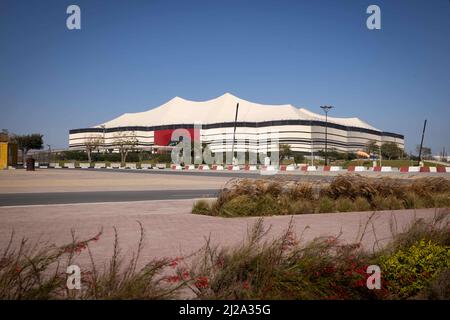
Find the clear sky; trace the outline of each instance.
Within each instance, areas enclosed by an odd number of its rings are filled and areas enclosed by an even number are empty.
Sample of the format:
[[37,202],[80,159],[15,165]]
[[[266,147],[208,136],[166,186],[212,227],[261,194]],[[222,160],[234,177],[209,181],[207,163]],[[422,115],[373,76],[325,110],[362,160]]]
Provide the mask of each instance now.
[[[383,130],[405,134],[407,152],[414,149],[419,142],[424,118],[429,120],[424,144],[431,147],[436,155],[444,147],[450,151],[450,0],[358,0],[302,1],[228,0],[138,1],[62,0],[42,1],[0,0],[0,127],[19,134],[34,132],[44,133],[45,142],[53,147],[68,147],[68,129],[87,127],[112,119],[123,113],[143,111],[159,105],[176,96],[194,100],[210,99],[227,92],[250,101],[271,104],[288,103],[320,113],[319,105],[334,105],[333,116],[356,116]],[[68,30],[66,26],[66,9],[72,3],[81,7],[81,30]],[[381,30],[368,30],[366,26],[367,8],[371,3],[381,7]]]

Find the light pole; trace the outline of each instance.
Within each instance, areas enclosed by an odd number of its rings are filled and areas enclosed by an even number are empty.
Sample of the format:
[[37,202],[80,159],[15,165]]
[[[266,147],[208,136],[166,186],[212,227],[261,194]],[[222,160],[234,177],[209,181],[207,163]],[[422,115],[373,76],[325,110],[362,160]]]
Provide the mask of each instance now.
[[236,108],[235,116],[234,127],[233,133],[232,148],[231,152],[232,154],[232,160],[231,164],[234,165],[235,165],[234,156],[234,147],[235,139],[236,129],[238,114],[239,107],[239,103],[237,103]]
[[106,124],[105,126],[104,124],[100,126],[103,130],[102,142],[103,146],[103,152],[105,155],[106,151],[106,143],[105,139],[106,133]]
[[327,132],[328,124],[327,115],[329,111],[334,107],[332,106],[320,106],[320,108],[322,108],[324,110],[326,118],[325,135],[325,165],[326,167],[328,163],[327,146]]
[[49,152],[48,160],[49,164],[52,160],[52,156],[51,145],[49,144],[47,144]]

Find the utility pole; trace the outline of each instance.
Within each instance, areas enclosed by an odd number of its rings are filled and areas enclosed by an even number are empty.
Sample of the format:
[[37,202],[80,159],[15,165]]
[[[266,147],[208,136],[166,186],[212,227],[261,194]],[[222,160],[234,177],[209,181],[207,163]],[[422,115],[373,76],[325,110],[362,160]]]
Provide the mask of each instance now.
[[327,145],[327,132],[328,124],[327,115],[329,111],[334,107],[332,106],[320,106],[320,108],[322,108],[324,110],[326,118],[325,136],[325,166],[327,166],[328,162]]
[[380,142],[379,151],[379,164],[380,168],[382,165],[382,157],[381,148],[381,144]]
[[237,121],[239,105],[239,103],[237,103],[236,108],[234,124],[233,138],[232,145],[232,163],[234,166],[234,147],[235,137]]
[[103,130],[102,145],[103,143],[103,152],[105,155],[106,151],[106,143],[105,139],[106,133],[106,127],[104,124],[100,126]]
[[52,154],[51,145],[49,144],[47,144],[48,148],[48,156],[49,154],[48,159],[49,164],[51,161],[52,163]]
[[421,162],[421,158],[423,143],[424,137],[427,121],[425,118],[423,129],[421,141],[419,152],[419,166]]

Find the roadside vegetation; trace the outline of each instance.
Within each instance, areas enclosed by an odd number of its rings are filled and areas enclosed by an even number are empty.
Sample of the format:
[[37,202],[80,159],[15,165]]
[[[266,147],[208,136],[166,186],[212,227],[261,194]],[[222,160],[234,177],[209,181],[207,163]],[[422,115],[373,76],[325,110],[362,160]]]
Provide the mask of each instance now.
[[[370,252],[361,247],[361,238],[354,243],[341,243],[339,236],[321,238],[305,243],[295,234],[291,223],[283,234],[274,240],[266,235],[270,228],[265,227],[262,218],[249,230],[247,238],[241,245],[227,248],[215,246],[208,240],[203,248],[191,256],[156,259],[140,264],[140,256],[144,249],[144,231],[141,225],[141,238],[132,257],[126,261],[122,258],[117,231],[110,261],[100,269],[96,264],[91,249],[102,236],[102,232],[87,240],[78,241],[73,234],[73,242],[63,246],[34,244],[28,243],[25,239],[17,243],[13,234],[9,245],[3,250],[0,260],[0,299],[241,299],[450,299],[450,235],[449,215],[444,212],[427,221],[415,220],[406,232],[393,235],[392,241],[385,247]],[[76,264],[81,254],[88,254],[92,263],[81,270],[81,290],[67,289],[66,266]],[[367,288],[368,273],[366,268],[370,265],[378,265],[381,269],[381,288],[373,290]]]
[[[159,154],[153,154],[147,151],[132,151],[127,154],[126,160],[129,162],[153,163],[170,163],[171,159],[170,154],[163,153]],[[82,151],[74,150],[68,150],[62,152],[55,157],[55,162],[63,163],[66,162],[89,162],[89,160],[86,152]],[[121,154],[119,153],[105,152],[107,153],[100,152],[92,153],[91,158],[91,162],[103,162],[107,163],[116,162],[121,162]]]
[[193,204],[192,213],[199,214],[227,217],[258,216],[286,215],[381,210],[388,210],[450,207],[450,180],[438,177],[430,177],[404,181],[388,178],[370,178],[358,175],[340,175],[329,184],[323,184],[294,181],[287,182],[264,179],[253,180],[249,179],[239,180],[233,180],[222,189],[215,200],[199,200]]

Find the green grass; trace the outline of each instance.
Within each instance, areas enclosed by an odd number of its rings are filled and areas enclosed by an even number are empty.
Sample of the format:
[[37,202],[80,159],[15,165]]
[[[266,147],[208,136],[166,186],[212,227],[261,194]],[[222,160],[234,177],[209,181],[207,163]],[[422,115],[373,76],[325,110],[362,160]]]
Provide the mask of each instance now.
[[[332,163],[332,165],[338,165],[344,168],[348,168],[348,166],[356,166],[373,167],[373,160],[356,159],[354,160],[342,160]],[[387,160],[382,159],[381,166],[389,166],[395,168],[414,166],[418,166],[418,162],[415,160]],[[430,162],[424,161],[424,165],[429,167],[440,166]],[[375,165],[379,166],[379,161],[377,160]]]

